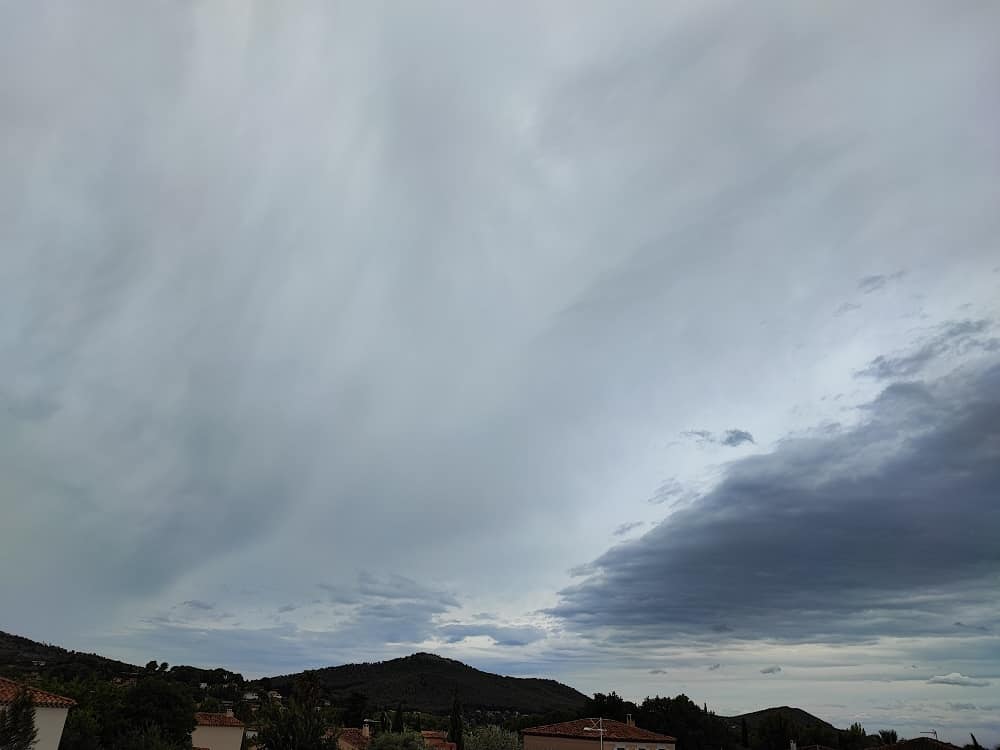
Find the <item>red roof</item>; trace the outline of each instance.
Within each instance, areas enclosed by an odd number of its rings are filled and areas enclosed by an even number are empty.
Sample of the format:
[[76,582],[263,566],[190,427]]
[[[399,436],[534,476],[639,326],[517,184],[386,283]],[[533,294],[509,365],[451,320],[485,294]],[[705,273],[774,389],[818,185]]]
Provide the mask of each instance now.
[[195,715],[197,726],[232,727],[244,728],[243,722],[231,715],[223,713],[196,712]]
[[[26,686],[35,707],[69,708],[77,704],[75,700],[27,686]],[[0,677],[0,705],[12,703],[22,686],[22,685],[9,679]]]
[[328,730],[326,736],[328,737],[337,736],[338,744],[342,741],[346,744],[362,750],[368,746],[371,738],[362,734],[362,728],[343,728],[339,730],[333,729]]
[[[533,727],[522,730],[523,735],[558,737],[564,737],[599,741],[601,734],[598,730],[598,719],[582,719],[560,723]],[[604,719],[601,723],[605,740],[610,741],[626,741],[676,743],[675,737],[658,734],[626,723],[608,719]]]

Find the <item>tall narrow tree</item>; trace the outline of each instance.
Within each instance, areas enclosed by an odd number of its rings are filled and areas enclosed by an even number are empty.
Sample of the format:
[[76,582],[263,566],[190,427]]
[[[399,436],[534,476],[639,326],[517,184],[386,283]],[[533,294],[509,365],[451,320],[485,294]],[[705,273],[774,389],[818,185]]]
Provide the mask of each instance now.
[[404,724],[402,704],[400,701],[397,706],[392,722],[392,733],[400,733],[404,732]]
[[449,721],[449,725],[448,740],[456,744],[456,750],[464,750],[463,725],[463,720],[461,703],[456,689],[454,693],[452,709]]

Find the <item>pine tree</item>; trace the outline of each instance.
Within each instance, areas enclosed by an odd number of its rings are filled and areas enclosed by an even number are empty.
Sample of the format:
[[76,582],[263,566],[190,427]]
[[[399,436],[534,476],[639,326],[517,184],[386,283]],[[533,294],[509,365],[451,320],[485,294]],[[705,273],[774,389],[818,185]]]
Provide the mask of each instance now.
[[30,750],[37,740],[37,729],[35,725],[35,711],[31,696],[27,689],[22,686],[6,711],[0,713],[0,750]]
[[456,745],[456,750],[464,750],[463,727],[462,707],[456,690],[454,694],[452,710],[449,722],[449,727],[448,740]]
[[749,748],[749,735],[747,723],[745,717],[741,719],[741,743],[744,748]]

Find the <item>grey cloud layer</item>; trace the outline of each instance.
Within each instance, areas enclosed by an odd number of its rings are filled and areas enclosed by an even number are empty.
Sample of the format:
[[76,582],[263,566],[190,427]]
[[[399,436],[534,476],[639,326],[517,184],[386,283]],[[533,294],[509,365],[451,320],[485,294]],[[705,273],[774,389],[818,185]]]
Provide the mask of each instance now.
[[976,613],[975,627],[1000,615],[995,593],[1000,574],[1000,505],[1000,364],[961,371],[933,383],[892,383],[868,406],[865,421],[839,434],[786,441],[769,454],[750,457],[732,464],[719,486],[688,508],[678,511],[640,539],[617,546],[593,563],[589,578],[565,590],[553,613],[581,632],[609,631],[623,639],[667,639],[683,636],[835,641],[861,640],[882,635],[944,635],[955,632],[955,612]]
[[[914,453],[912,474],[933,483],[930,438],[971,419],[933,389],[895,385],[874,405],[868,427],[789,445],[737,466],[697,510],[685,508],[725,460],[772,448],[772,440],[815,423],[806,412],[831,392],[852,404],[904,373],[923,374],[963,352],[989,353],[989,330],[930,329],[927,353],[896,352],[916,320],[983,319],[996,304],[996,209],[995,128],[983,86],[993,80],[999,7],[891,2],[861,14],[846,4],[742,3],[514,5],[283,5],[261,2],[78,5],[43,1],[0,4],[0,364],[0,485],[5,499],[0,547],[17,564],[0,566],[1,628],[67,644],[170,660],[274,671],[404,653],[423,638],[475,659],[556,676],[571,663],[585,663],[596,690],[622,654],[641,661],[636,632],[693,631],[716,641],[762,635],[856,639],[879,630],[949,630],[926,654],[944,662],[959,638],[964,652],[989,655],[992,610],[965,606],[983,585],[968,563],[994,522],[988,514],[960,530],[956,519],[973,510],[974,487],[938,519],[910,478],[893,493],[884,453]],[[562,622],[590,637],[623,625],[611,651],[547,637],[528,613],[551,604],[570,567],[586,577],[622,521],[657,522],[669,510],[673,520],[602,560],[621,598],[594,578],[562,602]],[[932,526],[970,538],[902,571],[886,562],[903,537]],[[921,617],[903,618],[901,598],[926,578],[948,587],[956,608],[945,620],[934,594]],[[891,399],[940,430],[879,442]],[[882,623],[841,611],[869,604],[847,581],[870,568],[875,610],[889,609]],[[967,485],[980,464],[942,436],[941,457]],[[696,670],[715,684],[734,667],[729,655],[698,654]],[[964,662],[921,673],[919,687],[960,699],[962,687],[924,685],[931,674],[980,674]],[[777,653],[747,667],[758,685],[779,686],[787,675],[759,676],[768,663],[793,664]],[[823,605],[847,590],[835,613],[775,617],[787,607]],[[838,463],[853,463],[883,503],[868,502]],[[633,605],[648,598],[658,611],[652,623]],[[914,496],[910,527],[893,512]],[[703,443],[675,438],[693,425]],[[813,579],[799,564],[818,557]],[[679,566],[698,575],[662,578]]]

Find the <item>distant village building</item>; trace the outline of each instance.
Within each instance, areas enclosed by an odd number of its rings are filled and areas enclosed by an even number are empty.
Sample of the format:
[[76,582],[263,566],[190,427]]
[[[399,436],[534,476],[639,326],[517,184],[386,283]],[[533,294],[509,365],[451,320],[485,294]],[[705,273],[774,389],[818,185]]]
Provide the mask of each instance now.
[[603,750],[675,750],[677,740],[673,737],[659,734],[636,727],[633,721],[622,722],[608,719],[599,720],[595,718],[532,727],[522,730],[523,750],[600,750],[603,741]]
[[[74,700],[48,692],[29,687],[28,691],[35,709],[35,724],[37,732],[37,740],[32,750],[58,750],[65,722],[70,708],[77,704]],[[13,701],[22,687],[19,683],[0,677],[0,712],[4,711]]]
[[197,712],[195,716],[196,726],[192,735],[192,746],[206,750],[240,750],[243,740],[245,727],[243,723],[229,712],[219,713]]

